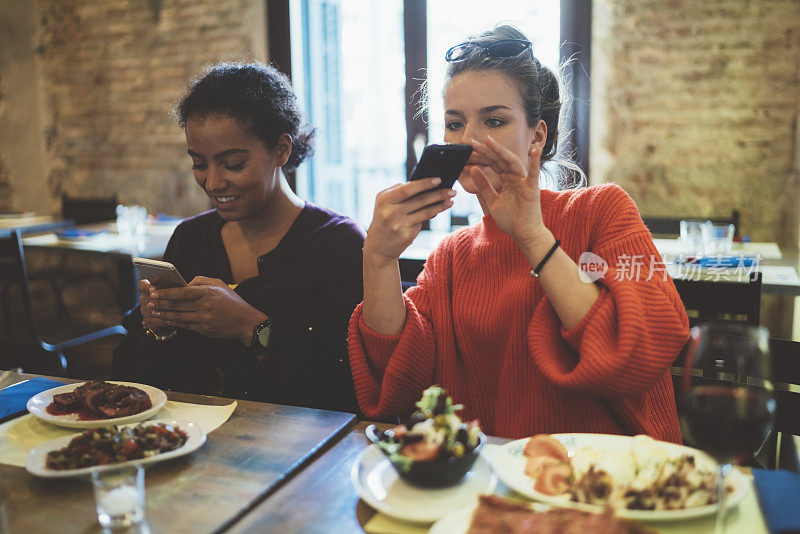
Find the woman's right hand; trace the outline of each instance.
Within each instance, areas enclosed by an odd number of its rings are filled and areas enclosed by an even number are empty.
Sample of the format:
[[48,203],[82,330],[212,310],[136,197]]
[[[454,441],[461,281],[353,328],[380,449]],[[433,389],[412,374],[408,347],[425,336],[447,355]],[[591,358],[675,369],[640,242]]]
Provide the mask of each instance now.
[[381,263],[396,262],[403,251],[411,244],[422,228],[422,223],[454,205],[452,198],[457,193],[451,189],[429,190],[441,182],[440,178],[427,178],[395,185],[380,192],[376,197],[373,218],[367,233],[364,246],[364,256]]
[[140,295],[139,300],[141,313],[145,321],[149,328],[157,333],[170,330],[172,329],[160,318],[153,317],[151,312],[155,307],[151,304],[152,300],[150,297],[151,292],[155,291],[156,287],[149,283],[148,279],[141,279],[137,285]]

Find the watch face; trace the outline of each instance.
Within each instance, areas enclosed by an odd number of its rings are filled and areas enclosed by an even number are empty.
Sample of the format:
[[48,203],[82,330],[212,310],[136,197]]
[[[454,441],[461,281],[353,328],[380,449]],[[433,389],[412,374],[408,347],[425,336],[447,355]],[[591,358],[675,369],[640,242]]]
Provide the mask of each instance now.
[[263,347],[267,347],[269,341],[270,335],[270,325],[263,325],[258,331],[257,336],[259,344]]

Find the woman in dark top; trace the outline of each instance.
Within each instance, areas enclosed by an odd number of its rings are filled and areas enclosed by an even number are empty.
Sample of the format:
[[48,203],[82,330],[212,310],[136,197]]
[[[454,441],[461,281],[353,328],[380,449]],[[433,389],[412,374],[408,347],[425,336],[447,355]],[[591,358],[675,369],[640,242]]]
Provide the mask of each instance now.
[[286,78],[273,68],[259,64],[219,64],[194,81],[175,111],[185,133],[196,180],[211,200],[216,209],[182,221],[171,238],[164,255],[190,283],[186,288],[157,288],[145,280],[140,282],[140,306],[127,314],[124,323],[130,333],[115,353],[112,375],[176,390],[319,408],[356,411],[345,341],[348,319],[362,296],[362,259],[363,231],[351,219],[303,201],[291,191],[281,170],[294,169],[311,150],[312,131],[303,129],[295,96]]

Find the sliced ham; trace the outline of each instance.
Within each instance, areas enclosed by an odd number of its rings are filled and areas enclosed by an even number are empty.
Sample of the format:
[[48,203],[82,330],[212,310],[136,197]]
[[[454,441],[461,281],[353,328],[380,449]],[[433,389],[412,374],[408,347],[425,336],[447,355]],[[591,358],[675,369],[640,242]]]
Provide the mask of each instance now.
[[551,435],[547,434],[540,434],[530,437],[526,445],[523,454],[528,457],[535,457],[544,456],[553,458],[558,460],[565,461],[569,460],[568,452],[565,446],[557,439]]

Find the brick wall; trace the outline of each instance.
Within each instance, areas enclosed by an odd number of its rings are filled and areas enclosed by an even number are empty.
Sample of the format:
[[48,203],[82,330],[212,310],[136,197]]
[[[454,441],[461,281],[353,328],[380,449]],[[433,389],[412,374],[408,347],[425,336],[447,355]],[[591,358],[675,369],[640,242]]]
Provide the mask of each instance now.
[[633,196],[642,214],[667,215],[726,216],[735,208],[742,212],[742,231],[756,240],[777,240],[784,249],[797,249],[800,190],[798,186],[798,116],[800,112],[800,2],[791,0],[752,1],[740,0],[595,0],[593,5],[591,181],[617,181]]
[[[168,113],[189,79],[205,65],[220,60],[266,59],[266,14],[263,0],[37,0],[33,13],[36,32],[30,41],[35,48],[35,65],[40,71],[43,90],[42,125],[38,133],[46,149],[45,169],[39,176],[7,173],[5,179],[16,207],[31,209],[13,197],[35,194],[40,198],[37,210],[58,213],[61,194],[102,195],[117,193],[122,203],[139,203],[154,211],[188,215],[206,209],[208,202],[193,180],[182,132]],[[20,89],[3,85],[5,71],[0,63],[0,93]],[[9,156],[7,148],[0,145],[0,162]],[[20,6],[28,0],[10,0]],[[0,189],[4,179],[0,173]]]

